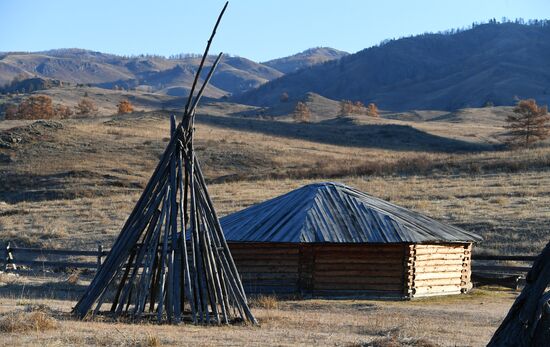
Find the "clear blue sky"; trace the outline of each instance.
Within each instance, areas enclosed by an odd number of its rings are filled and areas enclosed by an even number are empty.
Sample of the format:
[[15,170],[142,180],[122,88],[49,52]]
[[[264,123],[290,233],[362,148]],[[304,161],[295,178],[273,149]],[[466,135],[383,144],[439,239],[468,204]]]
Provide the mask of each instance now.
[[[330,1],[316,0],[231,0],[211,51],[215,53],[221,51],[261,61],[288,55],[316,46],[328,46],[352,52],[377,44],[384,39],[466,26],[475,21],[486,21],[494,16],[498,21],[502,17],[532,19],[550,19],[550,0],[370,0],[342,0]],[[48,0],[0,0],[0,51],[37,51],[58,48],[82,48],[125,55],[147,53],[166,55],[178,53],[201,53],[216,17],[224,2],[220,0],[191,1],[187,0]]]

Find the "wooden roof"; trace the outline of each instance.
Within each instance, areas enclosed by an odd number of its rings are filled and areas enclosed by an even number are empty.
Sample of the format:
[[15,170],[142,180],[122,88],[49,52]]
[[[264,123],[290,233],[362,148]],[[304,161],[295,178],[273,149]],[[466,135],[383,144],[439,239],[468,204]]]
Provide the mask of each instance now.
[[480,241],[483,239],[474,233],[441,223],[431,218],[369,195],[340,183],[326,182],[307,185],[283,195],[236,212],[221,219],[222,228],[228,241],[240,242],[349,243],[393,243],[470,242]]

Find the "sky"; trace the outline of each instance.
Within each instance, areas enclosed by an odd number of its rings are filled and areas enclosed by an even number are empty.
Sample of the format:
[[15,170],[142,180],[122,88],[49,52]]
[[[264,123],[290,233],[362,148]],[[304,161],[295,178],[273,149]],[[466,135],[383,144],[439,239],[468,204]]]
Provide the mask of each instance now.
[[[260,62],[297,53],[312,47],[328,46],[352,53],[377,44],[386,39],[468,26],[472,23],[503,18],[550,19],[550,0],[339,0],[335,1],[315,0],[231,0],[211,49],[211,53],[223,52],[248,58]],[[39,51],[57,48],[81,48],[122,55],[155,54],[167,56],[179,53],[202,53],[213,25],[225,1],[217,0],[190,1],[183,0],[0,0],[0,51]]]

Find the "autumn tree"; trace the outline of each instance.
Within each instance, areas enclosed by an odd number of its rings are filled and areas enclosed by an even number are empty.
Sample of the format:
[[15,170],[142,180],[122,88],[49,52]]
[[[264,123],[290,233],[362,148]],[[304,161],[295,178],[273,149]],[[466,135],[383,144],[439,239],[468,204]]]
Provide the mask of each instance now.
[[121,114],[130,113],[134,111],[133,106],[128,100],[121,100],[117,106],[118,108],[118,114]]
[[19,104],[16,115],[17,119],[47,119],[51,118],[55,115],[52,100],[50,97],[43,95],[34,95],[25,99]]
[[510,130],[506,134],[508,137],[508,144],[512,146],[520,146],[527,147],[535,142],[543,140],[550,136],[550,127],[549,129],[550,117],[548,111],[547,106],[538,106],[533,98],[526,100],[520,100],[514,109],[513,114],[508,116],[506,120],[507,124],[505,128]]
[[95,104],[91,99],[86,98],[82,98],[79,102],[75,108],[75,113],[79,115],[91,114],[96,112],[99,110],[98,109]]
[[377,106],[373,103],[369,103],[366,109],[366,113],[368,116],[375,117],[379,117],[379,114]]
[[305,103],[301,102],[297,102],[294,112],[293,117],[294,120],[300,122],[309,122],[311,119],[311,113],[308,107]]
[[38,95],[34,96],[31,96],[21,101],[19,105],[13,104],[7,104],[3,107],[4,111],[5,119],[38,119],[61,118],[67,118],[74,114],[70,107],[59,104],[53,104],[50,97],[42,95]]
[[355,102],[348,100],[341,100],[340,103],[340,111],[338,116],[341,117],[348,116],[352,114],[365,115],[374,117],[378,117],[378,110],[374,103],[370,103],[367,107],[360,101],[355,101]]
[[353,113],[354,113],[354,105],[352,101],[346,100],[341,100],[340,103],[340,109],[339,116],[342,117],[350,115]]

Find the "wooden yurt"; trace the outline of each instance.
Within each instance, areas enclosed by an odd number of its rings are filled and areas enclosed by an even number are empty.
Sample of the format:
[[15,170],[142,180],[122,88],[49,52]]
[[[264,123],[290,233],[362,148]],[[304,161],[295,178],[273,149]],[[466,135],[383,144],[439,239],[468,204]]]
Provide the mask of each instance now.
[[426,296],[464,293],[471,289],[471,260],[472,244],[482,239],[477,235],[453,226],[443,224],[428,217],[374,197],[342,184],[334,183],[317,183],[305,186],[281,196],[250,207],[222,218],[221,224],[245,288],[249,294],[271,294],[297,296],[339,296],[397,298],[405,299]]

